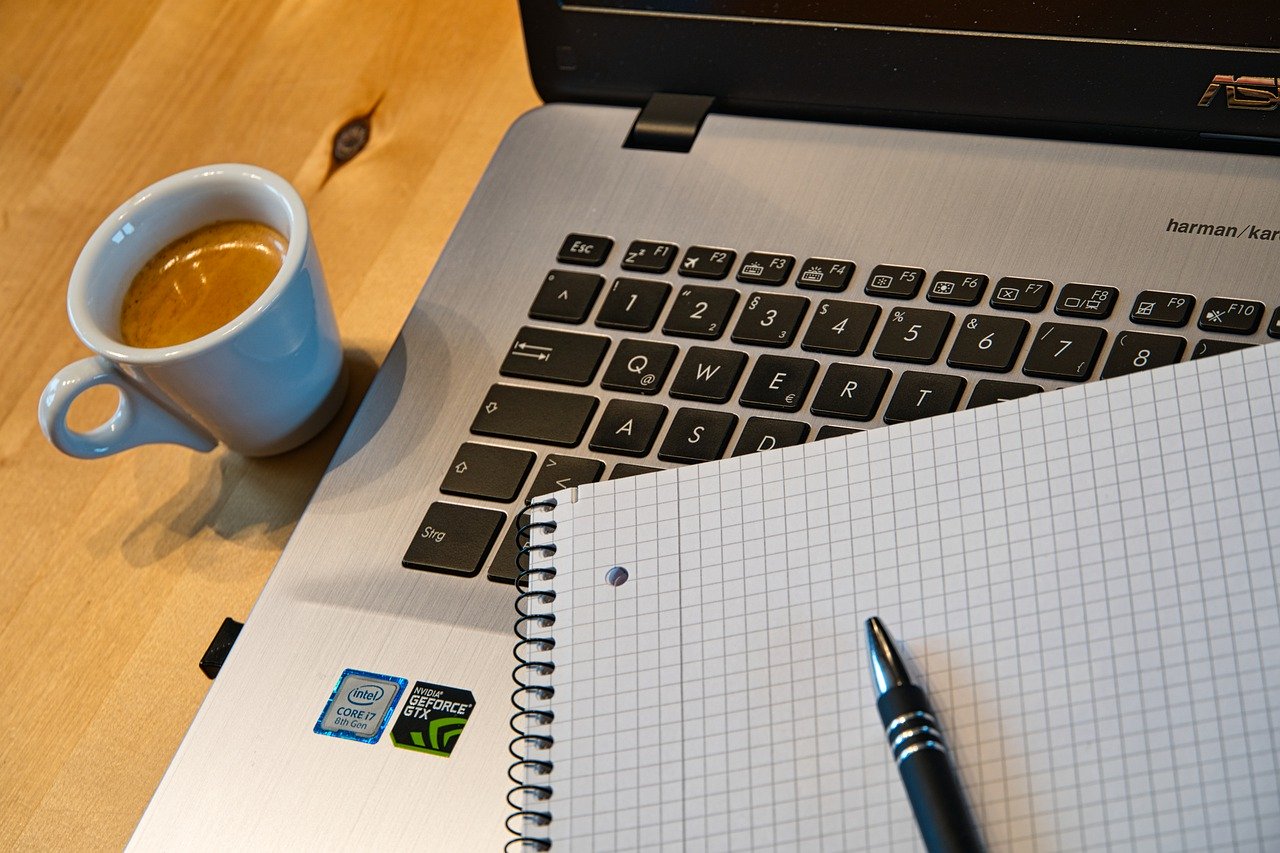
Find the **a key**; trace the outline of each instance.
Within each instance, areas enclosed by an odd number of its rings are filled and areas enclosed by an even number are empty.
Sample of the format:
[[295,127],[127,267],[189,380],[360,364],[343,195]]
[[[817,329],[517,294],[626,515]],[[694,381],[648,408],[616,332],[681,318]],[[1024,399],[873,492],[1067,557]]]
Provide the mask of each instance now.
[[748,359],[744,352],[694,346],[688,349],[683,362],[677,373],[669,392],[672,397],[716,403],[722,403],[729,400],[737,384],[740,375]]
[[739,297],[738,291],[730,288],[694,285],[681,286],[662,330],[665,335],[700,338],[715,340],[722,335],[728,319]]
[[1175,363],[1180,359],[1186,344],[1186,339],[1176,336],[1124,331],[1117,336],[1100,375],[1104,379]]
[[477,574],[507,515],[500,511],[437,501],[431,504],[402,559],[402,565],[409,568],[465,575]]
[[580,324],[585,321],[591,310],[604,281],[603,277],[592,273],[552,270],[546,277],[529,311],[530,318],[550,321]]
[[645,340],[625,339],[620,343],[601,381],[601,386],[607,389],[652,395],[659,391],[679,349],[671,344]]
[[913,308],[895,308],[890,311],[874,350],[876,358],[927,364],[936,361],[943,342],[952,324],[953,316],[950,312]]
[[493,384],[486,395],[470,427],[471,433],[564,446],[575,446],[580,442],[588,424],[598,405],[598,399],[592,396],[501,384]]
[[802,406],[817,369],[818,363],[814,360],[771,355],[761,355],[749,376],[739,399],[744,406],[790,412],[796,411]]
[[588,445],[594,451],[636,456],[643,456],[648,453],[667,414],[667,408],[660,405],[629,400],[614,399],[609,402]]
[[515,499],[535,458],[535,454],[528,451],[472,442],[462,444],[452,462],[440,486],[440,491],[449,494],[507,502]]
[[736,416],[729,412],[688,408],[681,408],[677,412],[658,452],[658,458],[667,461],[689,463],[697,463],[711,461],[721,458],[738,420]]
[[846,289],[857,267],[852,261],[821,258],[809,258],[801,265],[795,286],[804,289],[813,289],[839,292]]
[[1002,277],[997,283],[989,303],[991,307],[1007,310],[1030,312],[1037,312],[1045,308],[1054,285],[1049,281],[1014,277]]
[[777,448],[797,445],[803,443],[807,437],[810,429],[807,423],[764,417],[751,417],[747,421],[732,454],[735,457]]
[[1069,283],[1064,286],[1055,304],[1054,310],[1057,315],[1101,320],[1109,317],[1118,298],[1118,288],[1104,286],[1078,283]]
[[951,367],[1002,372],[1011,370],[1030,326],[1029,322],[1016,318],[971,314],[964,318],[946,362]]
[[1196,302],[1195,297],[1189,294],[1146,290],[1139,293],[1135,300],[1129,319],[1134,323],[1172,327],[1180,327],[1186,325],[1190,318]]
[[627,270],[657,274],[662,274],[669,270],[678,253],[678,247],[674,244],[641,240],[633,240],[623,256],[621,267]]
[[634,331],[649,331],[654,327],[671,291],[671,286],[665,282],[617,278],[609,289],[596,319],[596,326]]
[[1267,328],[1267,333],[1269,337],[1276,338],[1280,338],[1280,307],[1277,307],[1271,318]]
[[935,274],[926,293],[926,299],[931,302],[969,306],[978,305],[990,281],[986,275],[953,271],[941,271]]
[[727,276],[736,258],[736,252],[728,249],[700,246],[690,246],[686,251],[678,269],[680,275],[685,276],[719,280]]
[[1204,331],[1247,335],[1255,332],[1260,325],[1265,309],[1263,303],[1255,301],[1230,298],[1217,297],[1208,299],[1205,303],[1197,324],[1200,329]]
[[853,356],[861,354],[864,349],[880,313],[879,305],[827,299],[820,302],[801,344],[803,350]]
[[602,236],[571,233],[566,237],[557,255],[558,262],[594,266],[599,266],[603,264],[613,245],[612,239]]
[[1106,331],[1099,327],[1060,323],[1044,323],[1037,332],[1023,367],[1023,371],[1026,375],[1074,381],[1084,381],[1089,377],[1106,337]]
[[829,366],[816,394],[811,409],[812,414],[864,421],[870,420],[874,417],[892,375],[887,369],[862,365],[834,363]]
[[925,270],[918,268],[881,264],[874,268],[868,278],[864,290],[867,295],[903,299],[914,298],[925,278]]
[[577,385],[585,385],[591,382],[610,343],[609,337],[525,326],[518,333],[499,370],[501,375]]
[[1043,392],[1043,387],[1033,384],[984,379],[977,382],[971,395],[966,408],[971,409]]
[[787,255],[759,252],[749,252],[744,258],[737,274],[737,280],[746,283],[773,285],[781,285],[786,282],[795,263],[795,258]]
[[1202,339],[1195,346],[1190,357],[1192,361],[1254,346],[1255,344],[1243,341],[1229,341],[1209,339]]
[[891,424],[948,413],[956,410],[966,384],[964,379],[957,375],[905,371],[901,377],[884,415],[885,422]]
[[731,340],[737,343],[745,343],[776,347],[787,347],[792,343],[809,305],[809,300],[804,297],[757,292],[748,297],[743,311],[731,335]]

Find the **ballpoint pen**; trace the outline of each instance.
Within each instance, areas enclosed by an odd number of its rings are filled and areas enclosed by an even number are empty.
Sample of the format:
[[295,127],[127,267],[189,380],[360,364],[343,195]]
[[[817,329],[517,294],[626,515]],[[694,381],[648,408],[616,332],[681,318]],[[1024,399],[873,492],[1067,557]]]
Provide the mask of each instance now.
[[910,680],[906,668],[889,632],[876,616],[866,621],[866,628],[870,665],[877,692],[877,707],[926,847],[932,853],[985,850],[952,764],[935,716],[924,691]]

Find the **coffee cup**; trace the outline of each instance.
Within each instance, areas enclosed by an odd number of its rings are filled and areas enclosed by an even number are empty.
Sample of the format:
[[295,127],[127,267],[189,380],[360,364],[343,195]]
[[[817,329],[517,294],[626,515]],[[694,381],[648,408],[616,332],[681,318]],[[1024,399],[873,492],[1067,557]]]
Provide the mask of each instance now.
[[[336,413],[346,391],[346,377],[336,323],[302,199],[286,180],[264,169],[243,164],[220,164],[192,169],[169,177],[139,192],[113,212],[90,237],[71,273],[67,303],[72,329],[93,354],[60,370],[46,386],[39,404],[39,425],[53,446],[74,457],[99,458],[148,443],[172,443],[207,452],[219,443],[244,456],[265,456],[289,450],[312,438]],[[212,330],[187,341],[142,346],[127,344],[121,328],[122,307],[135,279],[163,250],[208,225],[240,221],[265,225],[282,237],[278,271],[245,309]],[[96,428],[82,432],[68,427],[67,414],[75,398],[88,389],[105,383],[117,388],[120,400],[113,416]]]

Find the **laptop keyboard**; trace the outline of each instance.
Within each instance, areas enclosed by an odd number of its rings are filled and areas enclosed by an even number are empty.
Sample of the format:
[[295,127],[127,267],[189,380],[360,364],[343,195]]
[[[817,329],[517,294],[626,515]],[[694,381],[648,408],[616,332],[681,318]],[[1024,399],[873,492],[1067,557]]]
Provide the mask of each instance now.
[[[610,281],[590,268],[604,266],[615,250],[610,237],[570,233],[555,256],[562,268],[551,269],[528,303],[528,323],[518,330],[488,391],[479,391],[471,427],[438,489],[446,498],[431,503],[403,558],[408,568],[475,576],[486,566],[489,579],[512,582],[517,574],[515,535],[518,510],[526,498],[582,484],[777,448],[989,404],[1095,378],[1107,378],[1254,345],[1267,308],[1262,302],[1230,297],[1147,290],[1130,295],[1113,286],[1017,277],[990,278],[981,273],[878,264],[860,279],[853,260],[750,251],[740,256],[731,248],[633,240],[616,260],[621,273]],[[1113,335],[1100,323],[1127,309],[1127,328]],[[1280,338],[1279,307],[1266,326],[1266,336]]]

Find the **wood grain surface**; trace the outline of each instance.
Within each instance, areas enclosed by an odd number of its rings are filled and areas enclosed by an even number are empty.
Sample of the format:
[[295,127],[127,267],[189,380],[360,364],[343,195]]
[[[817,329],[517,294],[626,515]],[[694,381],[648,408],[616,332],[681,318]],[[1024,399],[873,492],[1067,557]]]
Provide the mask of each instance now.
[[[118,849],[125,844],[209,685],[196,664],[225,615],[244,620],[355,409],[507,126],[538,101],[528,78],[515,0],[379,0],[367,3],[194,0],[114,0],[109,3],[0,1],[0,340],[5,368],[0,377],[0,779],[0,849]],[[82,243],[111,210],[141,187],[181,169],[224,160],[263,165],[292,181],[306,200],[354,381],[343,412],[319,437],[293,453],[248,461],[220,448],[206,455],[171,446],[146,447],[103,460],[81,461],[59,455],[41,436],[35,416],[38,394],[57,368],[88,354],[70,329],[65,307],[65,285]],[[369,116],[369,144],[337,168],[331,156],[336,131],[356,117]],[[114,405],[114,391],[79,401],[73,423],[83,428],[105,419]]]

